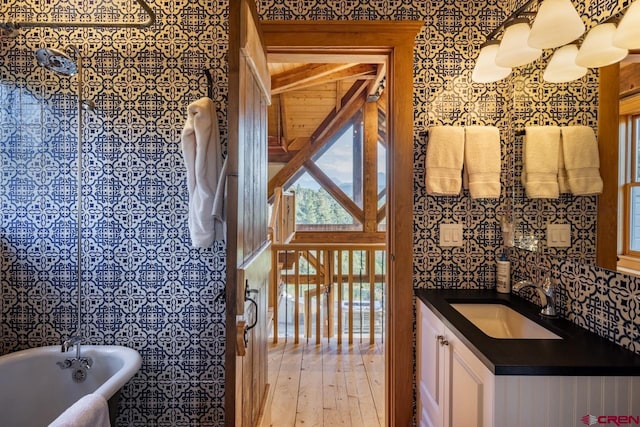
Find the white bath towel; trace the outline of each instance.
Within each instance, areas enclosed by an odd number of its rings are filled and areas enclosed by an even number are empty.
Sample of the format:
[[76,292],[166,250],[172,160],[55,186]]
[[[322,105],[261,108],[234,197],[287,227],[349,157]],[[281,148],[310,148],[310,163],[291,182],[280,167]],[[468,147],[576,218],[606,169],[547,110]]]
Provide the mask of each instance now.
[[560,128],[557,126],[537,126],[535,127],[526,127],[523,154],[523,174],[522,178],[525,188],[527,197],[532,198],[556,198],[559,196],[558,175],[558,158],[560,139]]
[[[218,123],[216,111],[213,101],[205,97],[190,104],[187,109],[187,119],[182,132],[182,143],[183,155],[187,172],[187,184],[189,196],[189,207],[188,222],[192,244],[195,248],[203,248],[210,247],[215,239],[224,239],[224,221],[220,212],[214,210],[216,191],[219,187],[220,180],[226,180],[222,173],[222,161]],[[225,197],[221,193],[218,197]],[[222,207],[222,202],[217,205]]]
[[464,128],[456,126],[435,126],[430,128],[429,133],[429,138],[427,146],[425,180],[427,194],[436,195],[457,195],[460,193],[462,181],[462,168],[464,156]]
[[568,126],[562,128],[562,132],[564,159],[568,177],[568,181],[571,192],[575,195],[592,195],[601,194],[603,189],[603,182],[600,175],[599,168],[599,153],[598,146],[595,134],[592,128],[588,126]]
[[49,425],[49,427],[110,427],[109,414],[107,402],[103,396],[97,393],[93,393],[84,396],[68,408]]
[[471,197],[475,199],[482,198],[500,198],[501,149],[499,128],[492,126],[469,126],[465,128],[464,161],[465,174],[468,175],[468,186]]
[[558,156],[558,177],[559,193],[570,193],[571,191],[569,185],[567,172],[564,159],[563,145],[562,131],[560,140]]

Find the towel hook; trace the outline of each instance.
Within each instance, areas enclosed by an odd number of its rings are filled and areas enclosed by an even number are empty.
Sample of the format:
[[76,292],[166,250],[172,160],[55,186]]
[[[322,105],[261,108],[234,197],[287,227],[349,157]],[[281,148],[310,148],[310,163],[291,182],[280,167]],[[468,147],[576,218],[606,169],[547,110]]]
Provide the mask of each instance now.
[[204,69],[203,71],[206,77],[207,81],[207,96],[211,99],[213,99],[213,79],[211,74],[209,70],[208,69]]

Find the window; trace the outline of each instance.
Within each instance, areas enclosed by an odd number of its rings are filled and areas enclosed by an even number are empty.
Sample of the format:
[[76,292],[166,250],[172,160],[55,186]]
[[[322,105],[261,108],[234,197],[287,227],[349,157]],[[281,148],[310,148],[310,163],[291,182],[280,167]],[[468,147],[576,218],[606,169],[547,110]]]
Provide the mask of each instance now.
[[617,265],[624,270],[640,271],[640,112],[621,117],[621,134],[624,145],[621,168],[624,172],[624,180],[622,188],[622,254]]

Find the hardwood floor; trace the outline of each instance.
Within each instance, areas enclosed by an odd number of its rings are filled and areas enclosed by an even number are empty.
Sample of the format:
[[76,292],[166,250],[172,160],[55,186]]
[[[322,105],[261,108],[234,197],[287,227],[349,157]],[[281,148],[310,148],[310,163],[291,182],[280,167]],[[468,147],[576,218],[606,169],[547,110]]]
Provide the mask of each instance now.
[[272,391],[270,412],[271,426],[276,427],[303,426],[359,426],[368,427],[384,425],[384,344],[359,343],[338,345],[333,340],[329,343],[325,340],[317,346],[314,342],[296,344],[281,342],[269,346],[269,381]]

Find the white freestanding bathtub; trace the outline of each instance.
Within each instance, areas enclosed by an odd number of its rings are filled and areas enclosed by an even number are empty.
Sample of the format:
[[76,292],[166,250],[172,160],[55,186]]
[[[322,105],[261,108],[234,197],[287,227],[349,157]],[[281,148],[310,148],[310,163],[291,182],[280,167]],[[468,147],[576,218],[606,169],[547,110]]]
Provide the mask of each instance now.
[[75,348],[63,354],[60,346],[51,346],[29,349],[8,354],[0,357],[0,424],[4,427],[45,427],[81,397],[90,393],[100,393],[109,403],[110,413],[114,417],[120,388],[140,369],[141,357],[137,351],[123,346],[83,345],[81,349],[81,356],[91,358],[93,363],[84,382],[76,383],[72,378],[72,369],[61,369],[56,363],[75,356]]

